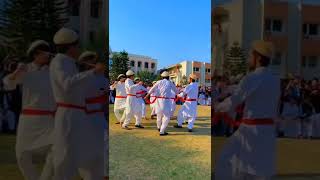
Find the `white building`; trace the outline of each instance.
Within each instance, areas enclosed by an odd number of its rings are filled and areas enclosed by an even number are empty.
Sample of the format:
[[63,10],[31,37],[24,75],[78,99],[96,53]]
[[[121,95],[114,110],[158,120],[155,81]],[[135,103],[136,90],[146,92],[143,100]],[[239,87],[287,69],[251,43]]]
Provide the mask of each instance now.
[[210,63],[194,61],[183,61],[181,62],[167,67],[164,69],[167,69],[170,74],[170,79],[176,84],[180,84],[181,81],[184,76],[187,80],[190,74],[195,74],[197,77],[196,81],[201,85],[207,86],[207,87],[211,86],[211,65]]
[[277,74],[284,78],[288,77],[289,74],[295,74],[300,75],[307,79],[315,77],[320,77],[320,55],[319,51],[320,43],[320,16],[314,16],[319,13],[320,8],[319,4],[308,4],[304,1],[300,5],[298,0],[283,1],[275,0],[234,0],[221,4],[214,8],[212,20],[212,45],[213,69],[215,74],[224,74],[223,67],[225,52],[234,42],[238,42],[243,49],[248,53],[253,40],[262,39],[273,42],[275,46],[275,53],[271,64],[271,68],[275,74]]
[[156,74],[157,68],[157,60],[152,58],[148,56],[139,55],[133,54],[128,54],[129,60],[129,65],[132,71],[133,70],[135,72],[144,71],[148,71],[153,73]]
[[69,21],[66,26],[74,29],[79,32],[81,43],[84,44],[91,43],[101,41],[101,35],[107,32],[107,18],[108,20],[107,7],[108,5],[106,0],[65,0],[69,9],[70,14],[68,15]]

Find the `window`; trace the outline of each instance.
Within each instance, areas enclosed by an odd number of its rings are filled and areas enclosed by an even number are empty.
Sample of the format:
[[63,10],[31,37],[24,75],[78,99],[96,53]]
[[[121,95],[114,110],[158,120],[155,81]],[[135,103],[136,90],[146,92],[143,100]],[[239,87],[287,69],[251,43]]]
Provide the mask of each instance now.
[[135,65],[135,61],[131,61],[130,63],[131,67],[134,67]]
[[306,35],[309,33],[306,31],[308,31],[308,27],[307,24],[303,24],[303,34]]
[[138,61],[138,65],[137,65],[140,69],[142,62],[140,61]]
[[318,25],[316,24],[309,24],[309,35],[318,35]]
[[152,63],[151,66],[152,69],[156,68],[155,67],[155,63]]
[[275,55],[273,59],[272,60],[272,65],[281,65],[282,54],[278,52],[279,53],[275,53]]
[[265,31],[270,32],[283,32],[283,24],[282,20],[276,19],[265,19],[265,23],[264,25]]
[[199,72],[200,69],[198,67],[194,67],[193,70],[195,72]]
[[146,62],[145,61],[144,68],[148,69],[149,64],[150,63]]
[[101,10],[100,8],[102,7],[99,1],[97,0],[91,0],[91,5],[90,9],[91,7],[90,11],[91,17],[95,18],[99,18],[100,14],[100,10]]
[[210,73],[211,71],[211,69],[207,68],[206,69],[206,73]]
[[319,25],[317,24],[303,24],[303,34],[306,36],[318,36],[320,34],[319,29]]
[[317,66],[318,60],[317,56],[310,56],[308,60],[308,66],[312,68],[318,67]]
[[274,19],[272,28],[273,32],[282,32],[282,21],[280,20],[275,20]]

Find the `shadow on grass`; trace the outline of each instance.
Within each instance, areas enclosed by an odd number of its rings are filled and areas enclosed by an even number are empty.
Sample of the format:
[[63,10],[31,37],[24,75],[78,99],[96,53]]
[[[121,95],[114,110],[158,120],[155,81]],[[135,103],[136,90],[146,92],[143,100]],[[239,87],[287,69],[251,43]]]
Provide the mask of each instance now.
[[[205,123],[201,122],[203,123],[196,123],[194,129],[193,127],[193,132],[189,133],[192,135],[204,135],[211,136],[211,123]],[[189,134],[174,134],[177,133],[184,133],[182,132],[188,133],[187,124],[183,125],[183,128],[175,128],[172,126],[176,125],[176,122],[172,121],[171,120],[166,130],[169,134],[170,136],[173,135],[183,135],[185,136]],[[157,132],[156,121],[150,120],[146,121],[145,120],[143,124],[144,128],[145,129],[142,129],[134,128],[134,124],[130,124],[130,127],[132,127],[134,131],[135,130],[142,130],[140,131],[147,130],[153,130],[156,132]]]
[[110,179],[131,179],[129,180],[138,179],[155,179],[210,179],[210,160],[208,160],[208,165],[206,166],[197,162],[196,157],[202,152],[188,150],[175,147],[175,141],[164,138],[162,139],[150,139],[127,134],[118,133],[109,136],[110,144],[110,157],[109,161],[110,167],[109,171],[110,173]]

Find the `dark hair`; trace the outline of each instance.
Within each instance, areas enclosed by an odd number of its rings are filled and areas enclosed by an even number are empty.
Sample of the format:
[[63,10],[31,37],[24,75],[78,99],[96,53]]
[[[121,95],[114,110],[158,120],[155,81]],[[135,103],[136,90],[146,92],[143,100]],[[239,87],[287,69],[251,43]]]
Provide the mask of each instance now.
[[122,79],[120,78],[125,78],[127,76],[123,75],[119,77],[118,80]]
[[265,56],[254,50],[253,51],[253,55],[256,56],[260,56],[260,60],[259,61],[261,66],[266,67],[270,64],[270,58]]
[[195,79],[191,79],[192,82],[196,82],[196,80]]
[[33,49],[29,54],[29,57],[32,61],[34,57],[34,56],[40,53],[38,52],[40,51],[51,52],[51,50],[50,46],[43,44],[42,44],[38,46]]
[[162,77],[162,79],[166,79],[169,80],[169,77]]
[[75,46],[79,44],[79,41],[78,40],[73,43],[68,44],[56,45],[56,51],[59,53],[65,54],[70,48],[70,47]]

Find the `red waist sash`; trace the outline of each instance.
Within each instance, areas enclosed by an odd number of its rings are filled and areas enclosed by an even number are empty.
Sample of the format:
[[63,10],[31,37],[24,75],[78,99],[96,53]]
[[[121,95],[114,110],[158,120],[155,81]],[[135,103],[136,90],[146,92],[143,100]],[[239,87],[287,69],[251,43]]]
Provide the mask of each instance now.
[[42,110],[36,109],[23,109],[21,113],[24,115],[33,115],[40,116],[44,116],[48,115],[53,116],[55,115],[55,111]]
[[59,102],[57,104],[58,107],[70,108],[73,109],[78,109],[86,111],[86,107],[85,106],[81,106],[67,103]]

